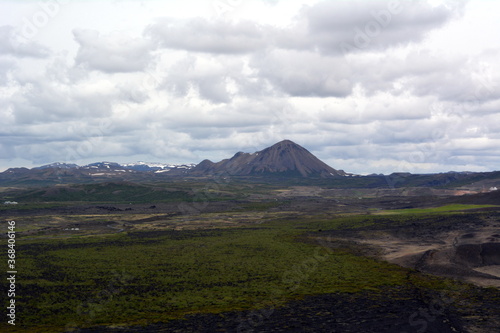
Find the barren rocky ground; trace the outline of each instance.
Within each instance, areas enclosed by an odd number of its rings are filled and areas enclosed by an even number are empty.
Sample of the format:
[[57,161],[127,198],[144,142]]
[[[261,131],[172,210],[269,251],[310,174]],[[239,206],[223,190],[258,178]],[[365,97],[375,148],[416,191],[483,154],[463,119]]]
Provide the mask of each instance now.
[[500,219],[496,216],[481,218],[471,215],[457,220],[452,225],[439,227],[426,224],[425,219],[417,220],[412,224],[399,227],[394,227],[344,231],[335,235],[330,235],[334,240],[349,241],[368,246],[372,251],[365,250],[368,254],[405,267],[416,269],[422,272],[469,282],[484,287],[500,287]]

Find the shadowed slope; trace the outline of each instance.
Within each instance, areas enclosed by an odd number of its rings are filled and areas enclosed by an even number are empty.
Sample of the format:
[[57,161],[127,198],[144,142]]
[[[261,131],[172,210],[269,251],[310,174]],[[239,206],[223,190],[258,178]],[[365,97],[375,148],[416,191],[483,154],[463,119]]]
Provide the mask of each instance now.
[[295,143],[289,140],[284,140],[273,145],[261,151],[252,154],[248,153],[239,152],[231,158],[215,163],[205,160],[192,170],[195,174],[218,173],[228,173],[232,175],[257,175],[276,174],[307,177],[312,176],[328,177],[335,176],[346,176],[345,172],[341,170],[335,170],[317,158],[306,149]]

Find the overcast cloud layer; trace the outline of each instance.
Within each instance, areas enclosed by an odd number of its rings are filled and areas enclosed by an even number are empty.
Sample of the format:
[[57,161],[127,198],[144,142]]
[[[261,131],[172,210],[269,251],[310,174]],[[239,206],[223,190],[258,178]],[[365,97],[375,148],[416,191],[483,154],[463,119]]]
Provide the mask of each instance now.
[[103,160],[121,162],[146,161],[172,163],[197,163],[206,158],[217,161],[239,151],[254,152],[284,139],[295,141],[335,168],[355,173],[478,171],[499,170],[500,159],[500,2],[484,0],[458,1],[308,1],[294,0],[132,1],[4,1],[0,5],[0,170],[16,166],[32,167],[57,161],[82,164]]

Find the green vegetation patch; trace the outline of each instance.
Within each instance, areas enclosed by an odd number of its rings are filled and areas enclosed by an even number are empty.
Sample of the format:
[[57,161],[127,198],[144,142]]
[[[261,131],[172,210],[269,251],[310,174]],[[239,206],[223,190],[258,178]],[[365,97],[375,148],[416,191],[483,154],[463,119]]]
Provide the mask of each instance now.
[[453,204],[439,207],[423,208],[400,209],[394,210],[382,211],[377,214],[420,214],[439,213],[468,210],[473,209],[489,208],[500,207],[496,205],[484,205],[462,204]]
[[35,210],[52,208],[56,208],[63,207],[63,204],[59,203],[20,203],[22,204],[8,205],[0,205],[0,211],[4,211],[23,210]]
[[27,327],[45,326],[54,328],[62,328],[69,324],[80,327],[114,323],[141,324],[179,318],[186,314],[196,312],[217,312],[258,307],[269,303],[278,304],[305,295],[342,291],[351,292],[405,283],[406,269],[345,252],[329,250],[318,244],[296,243],[293,232],[285,234],[277,228],[243,228],[241,229],[144,232],[117,235],[104,238],[33,241],[20,244],[18,268],[24,273],[19,281],[19,317]]
[[108,182],[108,183],[77,185],[56,186],[45,188],[24,190],[17,193],[11,194],[12,199],[21,203],[30,202],[131,202],[147,202],[186,201],[193,200],[193,196],[186,191],[164,186],[156,186],[130,183]]
[[[342,246],[336,247],[324,241],[328,235],[347,230],[395,226],[413,222],[441,228],[455,222],[468,216],[460,214],[440,218],[406,214],[389,216],[302,216],[295,219],[278,219],[249,227],[222,229],[136,231],[111,235],[60,239],[17,239],[17,267],[19,274],[16,302],[20,327],[30,332],[61,332],[73,327],[88,327],[98,325],[143,325],[175,319],[194,313],[212,313],[283,305],[288,301],[310,295],[333,293],[356,293],[361,292],[380,293],[386,288],[416,286],[422,289],[452,290],[454,283],[449,280],[425,276],[404,268],[359,255]],[[308,242],[300,241],[308,234]],[[261,209],[258,205],[248,209]]]

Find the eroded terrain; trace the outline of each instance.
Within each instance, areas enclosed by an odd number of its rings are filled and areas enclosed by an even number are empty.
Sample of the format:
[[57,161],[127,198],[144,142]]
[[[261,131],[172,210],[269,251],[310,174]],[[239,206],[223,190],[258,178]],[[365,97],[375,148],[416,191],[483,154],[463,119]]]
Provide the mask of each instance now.
[[491,217],[477,220],[466,221],[459,225],[451,226],[443,230],[415,228],[415,224],[423,222],[416,220],[411,226],[405,226],[403,231],[395,228],[368,230],[348,232],[342,237],[335,236],[335,240],[352,241],[364,245],[374,247],[380,251],[372,251],[372,255],[402,266],[412,268],[423,272],[440,276],[449,277],[469,282],[485,287],[500,287],[500,222],[495,218]]

